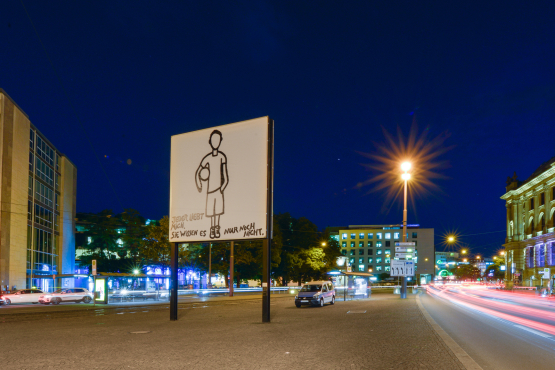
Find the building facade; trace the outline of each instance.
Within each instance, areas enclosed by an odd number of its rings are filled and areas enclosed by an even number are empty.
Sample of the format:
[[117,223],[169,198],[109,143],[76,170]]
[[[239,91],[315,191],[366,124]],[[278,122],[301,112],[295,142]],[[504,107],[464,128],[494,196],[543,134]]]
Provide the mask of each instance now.
[[[352,225],[344,228],[332,228],[337,231],[336,237],[340,244],[342,253],[346,261],[345,269],[350,272],[364,272],[378,275],[382,273],[389,273],[391,260],[395,255],[395,242],[402,242],[402,226],[398,225]],[[421,228],[417,225],[408,225],[407,230],[407,236],[406,241],[415,243],[416,254],[415,259],[416,278],[418,282],[429,283],[435,277],[434,234],[434,229],[427,229]]]
[[555,270],[555,228],[553,215],[555,210],[555,157],[542,165],[526,180],[522,182],[518,180],[516,174],[507,180],[506,193],[500,198],[506,201],[506,220],[507,232],[504,246],[506,267],[505,276],[507,285],[546,286],[548,282],[540,272],[549,267],[552,275]]
[[[54,288],[54,275],[74,273],[75,247],[76,178],[76,168],[72,162],[55,148],[45,136],[30,122],[29,118],[5,92],[0,89],[0,148],[2,179],[0,191],[1,204],[0,225],[1,234],[0,243],[0,272],[1,288],[18,289],[35,287],[48,291]],[[72,279],[57,279],[57,285],[68,286],[72,285]]]

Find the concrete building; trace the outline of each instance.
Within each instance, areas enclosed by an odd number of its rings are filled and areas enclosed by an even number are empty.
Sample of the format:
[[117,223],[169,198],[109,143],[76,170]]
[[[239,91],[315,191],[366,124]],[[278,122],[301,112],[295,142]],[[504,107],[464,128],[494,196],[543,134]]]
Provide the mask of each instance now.
[[451,269],[455,268],[461,260],[458,252],[442,252],[436,251],[435,256],[436,264],[439,270],[446,269]]
[[544,163],[525,181],[519,181],[515,173],[513,177],[507,179],[506,193],[500,198],[506,201],[506,218],[507,232],[504,246],[505,250],[506,273],[505,277],[508,286],[521,284],[527,286],[546,286],[547,282],[539,272],[547,268],[551,270],[551,277],[555,271],[555,226],[554,222],[555,200],[555,156],[548,161]]
[[[339,242],[343,256],[345,256],[345,264],[343,269],[350,272],[368,272],[377,276],[382,273],[389,273],[391,260],[395,254],[395,242],[401,242],[402,225],[352,225],[350,226],[329,228],[330,232]],[[415,276],[419,283],[430,283],[435,276],[434,233],[434,228],[424,229],[417,225],[407,225],[407,242],[415,242],[416,255],[415,262],[416,269]]]
[[[0,89],[0,169],[2,173],[2,180],[0,190],[1,209],[0,220],[0,284],[2,289],[15,287],[19,289],[35,286],[46,291],[51,290],[54,284],[53,275],[72,274],[74,269],[75,251],[76,173],[76,167],[41,134],[23,111],[4,91]],[[57,285],[71,286],[72,279],[57,279]]]

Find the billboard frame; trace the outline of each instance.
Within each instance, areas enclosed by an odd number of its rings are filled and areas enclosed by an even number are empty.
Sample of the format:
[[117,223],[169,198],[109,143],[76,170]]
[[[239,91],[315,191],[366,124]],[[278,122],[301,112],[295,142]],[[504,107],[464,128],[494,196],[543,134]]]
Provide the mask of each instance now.
[[[262,304],[262,323],[270,322],[270,299],[271,277],[271,242],[273,235],[273,192],[274,158],[274,121],[267,116],[268,121],[267,148],[267,184],[266,207],[266,234],[264,238],[254,238],[249,240],[263,240],[263,256],[262,287],[263,291]],[[178,321],[178,245],[186,243],[207,243],[207,241],[203,240],[201,241],[172,242],[170,255],[171,259],[170,266],[170,321]],[[235,239],[218,239],[218,242],[233,242]]]

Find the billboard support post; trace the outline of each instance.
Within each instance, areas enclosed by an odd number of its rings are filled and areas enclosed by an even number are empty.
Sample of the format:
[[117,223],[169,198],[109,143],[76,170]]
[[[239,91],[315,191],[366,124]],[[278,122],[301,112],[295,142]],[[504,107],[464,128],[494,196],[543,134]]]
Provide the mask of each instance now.
[[171,273],[170,309],[170,321],[177,321],[178,317],[178,244],[179,243],[175,242],[171,244]]
[[[233,288],[234,280],[234,241],[230,241],[230,271],[229,292],[229,296],[232,297],[234,296],[234,286]],[[238,282],[238,286],[237,286],[239,289],[240,284],[239,280]]]
[[268,151],[267,174],[267,202],[266,237],[263,243],[263,266],[262,281],[263,297],[262,322],[271,322],[270,315],[270,304],[271,282],[271,242],[273,230],[273,164],[274,145],[273,130],[273,120],[269,120],[268,125]]

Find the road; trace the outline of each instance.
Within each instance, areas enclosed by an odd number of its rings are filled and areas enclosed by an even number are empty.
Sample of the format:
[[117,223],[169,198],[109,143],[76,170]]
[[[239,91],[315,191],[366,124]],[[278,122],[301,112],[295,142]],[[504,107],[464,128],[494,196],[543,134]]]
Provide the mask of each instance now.
[[377,294],[368,299],[339,301],[332,305],[296,308],[291,296],[273,296],[271,306],[272,323],[262,325],[261,298],[257,297],[210,298],[202,302],[179,303],[179,321],[169,321],[168,305],[155,304],[130,307],[99,306],[92,308],[77,304],[71,305],[79,309],[59,311],[67,305],[40,307],[8,309],[9,314],[0,315],[0,346],[2,362],[0,366],[1,370],[22,369],[184,369],[297,369],[306,368],[351,370],[356,369],[463,369],[462,365],[436,334],[420,312],[414,294],[404,301],[394,294]]
[[421,302],[432,317],[483,369],[553,369],[555,365],[555,299],[542,298],[531,294],[519,294],[490,289],[477,285],[446,285],[444,286],[429,287],[427,293],[420,296]]

